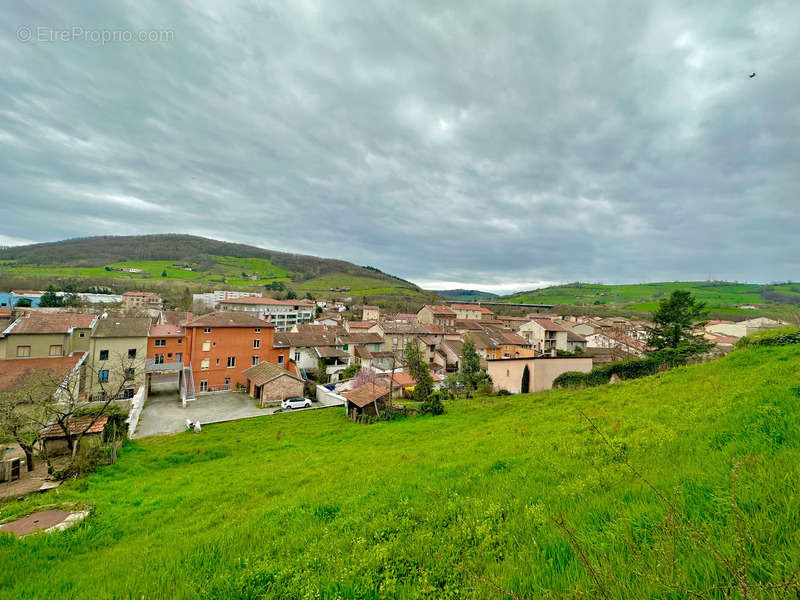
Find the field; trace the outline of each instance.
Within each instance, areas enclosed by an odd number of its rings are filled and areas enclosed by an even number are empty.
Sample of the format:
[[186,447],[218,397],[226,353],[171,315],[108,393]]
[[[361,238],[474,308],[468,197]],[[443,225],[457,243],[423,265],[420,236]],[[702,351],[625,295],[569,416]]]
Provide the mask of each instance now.
[[[627,285],[611,285],[584,283],[555,286],[511,295],[502,299],[514,302],[544,303],[558,305],[575,305],[621,307],[633,311],[651,311],[655,309],[659,300],[668,296],[674,289],[689,289],[698,299],[706,302],[712,312],[721,316],[739,317],[765,313],[781,304],[800,304],[800,284],[789,283],[771,286],[755,284],[720,282],[665,282]],[[775,303],[775,307],[756,310],[736,308],[741,305]],[[765,298],[764,291],[774,290],[774,295]]]
[[[682,368],[639,380],[591,389],[451,402],[442,417],[417,417],[367,426],[350,423],[339,408],[286,414],[206,427],[200,436],[189,433],[128,442],[118,462],[86,479],[62,485],[56,499],[92,504],[95,512],[73,531],[20,539],[0,536],[0,598],[511,598],[571,597],[685,597],[685,590],[740,589],[743,580],[754,597],[760,583],[778,583],[800,564],[800,347],[787,346],[736,352],[716,362]],[[54,500],[51,494],[3,507],[4,519]],[[583,412],[609,440],[608,446],[579,411]]]

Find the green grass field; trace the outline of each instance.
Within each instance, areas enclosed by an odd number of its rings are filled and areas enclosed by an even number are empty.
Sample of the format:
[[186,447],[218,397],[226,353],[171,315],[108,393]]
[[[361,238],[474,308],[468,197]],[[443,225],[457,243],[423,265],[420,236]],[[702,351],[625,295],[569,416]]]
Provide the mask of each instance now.
[[[716,282],[665,282],[657,283],[622,285],[586,284],[570,284],[514,294],[503,299],[514,302],[544,303],[558,305],[575,305],[620,307],[635,311],[651,311],[655,309],[660,299],[668,297],[671,292],[678,289],[690,290],[697,299],[705,302],[715,315],[736,317],[747,316],[769,312],[770,308],[757,310],[739,309],[740,305],[773,303],[775,307],[797,301],[800,296],[800,284],[789,283],[772,286],[763,286],[759,284],[751,284]],[[777,294],[774,300],[766,300],[761,292],[765,287],[774,289]]]
[[[55,500],[88,503],[95,507],[91,517],[72,531],[19,539],[0,535],[0,598],[511,598],[575,597],[682,598],[687,590],[734,589],[745,580],[753,598],[760,583],[778,583],[800,564],[800,346],[738,351],[716,362],[677,369],[648,378],[591,389],[451,402],[444,416],[414,418],[366,426],[348,422],[340,408],[277,415],[206,427],[200,436],[189,433],[128,442],[118,462],[86,479],[64,484],[58,492],[2,507],[3,519]],[[608,446],[578,411],[583,411],[610,440]],[[629,470],[626,461],[640,471],[659,493]]]

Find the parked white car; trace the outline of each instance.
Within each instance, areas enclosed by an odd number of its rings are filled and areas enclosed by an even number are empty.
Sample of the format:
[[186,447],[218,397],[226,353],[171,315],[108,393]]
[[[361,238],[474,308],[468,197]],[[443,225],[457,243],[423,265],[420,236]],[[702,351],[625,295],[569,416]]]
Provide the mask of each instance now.
[[284,409],[289,409],[310,408],[312,403],[310,399],[305,398],[301,397],[290,397],[282,401],[281,406]]

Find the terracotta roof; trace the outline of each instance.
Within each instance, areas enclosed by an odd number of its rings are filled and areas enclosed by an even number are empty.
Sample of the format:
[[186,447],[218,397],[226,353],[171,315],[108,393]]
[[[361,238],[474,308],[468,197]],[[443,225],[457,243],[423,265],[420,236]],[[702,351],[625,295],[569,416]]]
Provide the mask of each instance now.
[[323,331],[317,332],[284,332],[280,334],[281,345],[293,347],[337,346],[341,344],[337,342],[337,334],[333,332]]
[[398,313],[394,316],[395,320],[414,320],[418,317],[416,313]]
[[185,331],[183,328],[170,324],[151,324],[149,332],[149,337],[153,338],[158,337],[158,338],[173,337],[181,337],[185,335]]
[[426,305],[425,308],[428,308],[434,315],[449,316],[456,316],[456,312],[447,306],[441,305]]
[[109,316],[107,317],[98,319],[91,337],[98,338],[141,337],[148,337],[149,333],[151,320],[145,317],[119,317]]
[[175,325],[179,325],[184,322],[192,318],[192,312],[172,310],[167,310],[162,312],[162,319],[166,324]]
[[158,295],[152,292],[140,291],[127,291],[122,294],[122,296],[127,297],[158,297]]
[[4,359],[0,360],[0,391],[11,391],[21,384],[20,378],[28,374],[43,371],[49,376],[57,380],[59,385],[85,357],[85,353],[82,352],[63,357],[31,358],[24,358]]
[[30,312],[13,323],[8,333],[19,334],[38,334],[67,333],[73,328],[91,328],[93,321],[97,318],[95,314],[58,312],[50,313]]
[[270,305],[295,306],[308,306],[312,307],[316,306],[316,302],[306,299],[280,300],[271,298],[257,297],[245,297],[241,298],[235,298],[222,300],[217,304]]
[[348,321],[346,326],[350,329],[368,329],[376,325],[376,321]]
[[256,385],[263,385],[283,375],[288,376],[297,380],[302,381],[302,379],[293,373],[275,364],[264,361],[243,371],[242,374],[249,379]]
[[185,327],[255,327],[274,327],[274,325],[265,321],[258,317],[243,311],[217,311],[194,318],[184,324]]
[[324,358],[345,358],[350,355],[348,353],[338,348],[331,346],[315,346],[314,348],[318,356]]
[[647,350],[648,348],[647,344],[643,342],[617,331],[603,331],[595,335],[601,335],[614,340],[633,349],[643,352]]
[[402,335],[425,335],[431,333],[430,329],[422,324],[414,323],[407,323],[387,322],[380,325],[386,335],[393,335],[397,334]]
[[565,329],[552,321],[552,320],[544,318],[534,318],[530,320],[535,322],[548,331],[566,331]]
[[463,303],[450,303],[450,308],[454,310],[472,310],[481,312],[481,306],[477,304]]
[[343,344],[361,344],[380,343],[383,341],[380,335],[374,332],[368,333],[363,333],[357,332],[339,336],[339,341]]
[[7,318],[11,317],[12,312],[10,308],[0,308],[0,318]]
[[390,393],[389,389],[385,387],[371,383],[366,383],[360,387],[342,394],[350,402],[361,408],[366,406],[385,396]]
[[[88,416],[71,419],[69,423],[69,430],[72,435],[76,435],[82,432],[91,422],[94,417]],[[41,435],[45,438],[55,438],[66,437],[61,427],[57,424],[53,424],[42,430]],[[108,420],[108,416],[104,415],[99,417],[84,433],[89,434],[101,433],[105,427]]]
[[444,329],[443,327],[439,325],[429,324],[422,324],[422,326],[426,328],[431,334],[440,334],[444,333]]
[[[404,371],[402,372],[394,372],[393,379],[394,387],[399,388],[413,386],[417,383],[416,382],[410,373]],[[442,377],[433,373],[430,374],[434,382],[438,382],[442,381]],[[392,380],[392,376],[390,373],[387,377],[387,384]]]

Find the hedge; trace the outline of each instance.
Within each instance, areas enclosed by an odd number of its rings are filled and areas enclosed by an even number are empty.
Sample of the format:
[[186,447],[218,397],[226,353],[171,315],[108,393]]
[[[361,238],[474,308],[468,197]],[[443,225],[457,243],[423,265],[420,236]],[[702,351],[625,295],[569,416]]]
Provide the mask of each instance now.
[[800,328],[796,327],[786,327],[782,328],[769,330],[753,333],[738,340],[735,346],[738,349],[756,347],[775,346],[793,344],[800,344]]
[[688,358],[705,349],[698,347],[687,347],[679,349],[664,349],[652,352],[645,358],[615,363],[601,367],[594,368],[589,373],[585,373],[572,371],[561,374],[553,381],[553,387],[558,388],[585,387],[592,387],[609,383],[614,374],[620,379],[633,379],[654,374],[665,368],[670,368],[686,364]]

